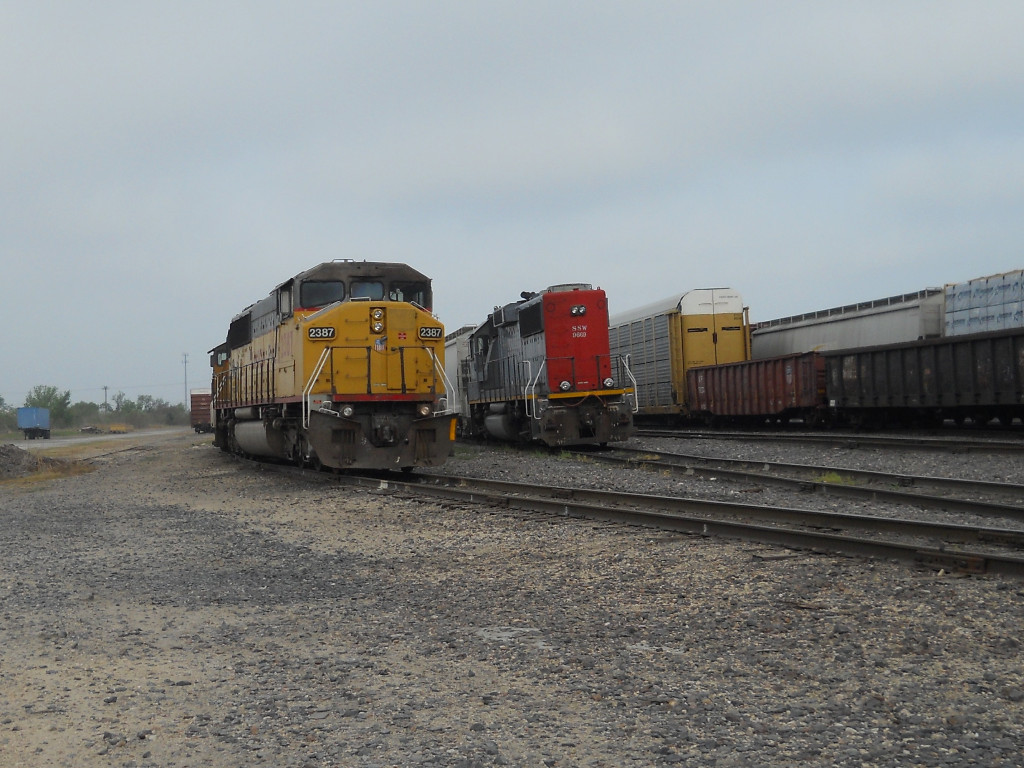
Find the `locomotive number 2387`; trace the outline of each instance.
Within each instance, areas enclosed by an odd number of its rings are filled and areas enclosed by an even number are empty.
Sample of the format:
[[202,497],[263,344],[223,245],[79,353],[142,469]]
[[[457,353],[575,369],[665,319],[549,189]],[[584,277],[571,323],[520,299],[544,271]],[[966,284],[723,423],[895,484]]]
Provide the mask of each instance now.
[[323,327],[313,326],[308,328],[308,338],[312,340],[327,339],[331,339],[335,337],[335,327]]
[[442,327],[419,327],[419,339],[439,339],[443,337],[444,331]]

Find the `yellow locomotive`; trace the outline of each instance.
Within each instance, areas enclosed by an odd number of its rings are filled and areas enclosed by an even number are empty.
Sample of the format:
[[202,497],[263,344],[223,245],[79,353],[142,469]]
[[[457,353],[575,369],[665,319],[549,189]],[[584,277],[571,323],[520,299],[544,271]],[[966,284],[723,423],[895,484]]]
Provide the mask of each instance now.
[[442,464],[450,452],[454,436],[454,417],[448,407],[444,382],[444,328],[431,312],[431,285],[428,277],[404,264],[342,260],[320,264],[278,285],[268,296],[232,318],[225,342],[211,351],[215,444],[227,452],[291,460],[297,464],[355,469],[408,469]]

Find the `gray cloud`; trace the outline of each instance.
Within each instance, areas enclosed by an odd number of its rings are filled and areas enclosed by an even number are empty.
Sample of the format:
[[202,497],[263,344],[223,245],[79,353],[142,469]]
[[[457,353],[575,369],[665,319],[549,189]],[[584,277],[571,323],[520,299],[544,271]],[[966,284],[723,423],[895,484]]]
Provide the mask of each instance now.
[[1018,42],[1024,8],[1019,2],[790,3],[570,3],[302,2],[288,6],[258,2],[143,4],[6,3],[0,9],[0,87],[6,111],[0,126],[0,251],[16,331],[5,336],[4,351],[20,364],[4,368],[0,394],[16,405],[34,384],[54,384],[88,400],[103,386],[178,400],[184,393],[181,353],[188,351],[194,385],[204,377],[205,351],[223,339],[229,317],[291,274],[331,258],[403,260],[434,276],[438,315],[451,327],[478,321],[491,306],[555,282],[594,282],[608,290],[614,311],[628,309],[672,292],[710,285],[737,287],[759,320],[1021,267],[1024,212],[1024,51]]

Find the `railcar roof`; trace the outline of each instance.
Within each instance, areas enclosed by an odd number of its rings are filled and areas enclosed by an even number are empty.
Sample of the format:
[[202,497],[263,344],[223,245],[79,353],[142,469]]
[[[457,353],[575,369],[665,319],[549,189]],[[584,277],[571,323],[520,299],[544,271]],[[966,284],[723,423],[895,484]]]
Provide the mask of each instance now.
[[247,306],[232,317],[232,322],[252,312],[255,307],[282,287],[291,283],[308,279],[345,279],[353,277],[386,275],[403,279],[430,282],[430,278],[404,263],[339,260],[318,264],[276,285],[269,295]]
[[335,279],[368,276],[387,276],[410,280],[417,280],[429,282],[430,278],[406,264],[402,263],[343,260],[336,260],[329,262],[324,262],[300,273],[276,286],[278,288],[292,281],[301,281],[307,279],[331,278]]
[[737,292],[727,288],[702,288],[674,294],[658,301],[630,310],[622,312],[610,317],[609,324],[613,327],[643,319],[678,312],[692,312],[701,299],[713,291],[725,293],[721,298],[725,300],[726,306],[717,307],[718,311],[742,311],[742,302]]

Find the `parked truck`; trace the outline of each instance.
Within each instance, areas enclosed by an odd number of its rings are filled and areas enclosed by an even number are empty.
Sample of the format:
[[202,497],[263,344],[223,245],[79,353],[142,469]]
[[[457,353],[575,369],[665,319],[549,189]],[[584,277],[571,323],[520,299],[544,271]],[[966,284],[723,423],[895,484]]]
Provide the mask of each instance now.
[[17,428],[23,431],[25,439],[50,438],[50,413],[47,408],[33,407],[23,407],[17,409]]

